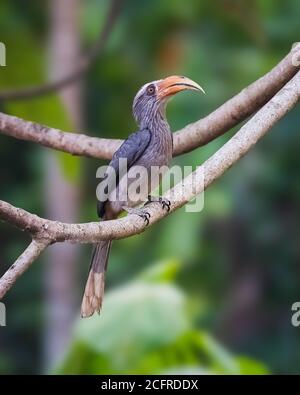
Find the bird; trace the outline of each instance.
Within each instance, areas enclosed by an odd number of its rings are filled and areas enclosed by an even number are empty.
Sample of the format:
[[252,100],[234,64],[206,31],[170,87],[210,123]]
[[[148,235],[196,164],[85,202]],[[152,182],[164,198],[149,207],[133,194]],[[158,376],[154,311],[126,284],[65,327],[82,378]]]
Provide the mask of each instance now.
[[[115,172],[114,178],[115,185],[113,191],[109,191],[110,182],[113,178],[108,170],[101,181],[106,182],[107,186],[105,190],[107,195],[97,201],[97,210],[99,218],[103,221],[115,219],[124,211],[130,214],[136,214],[143,218],[148,225],[150,214],[144,209],[135,208],[143,202],[149,203],[155,201],[161,203],[163,209],[169,210],[171,202],[162,198],[149,195],[158,185],[161,179],[151,179],[150,171],[153,166],[160,167],[169,167],[172,158],[173,142],[171,130],[166,117],[166,105],[169,99],[179,92],[186,90],[195,90],[205,92],[201,86],[187,77],[175,75],[162,79],[147,83],[140,88],[133,101],[133,115],[138,127],[138,131],[130,135],[117,150],[114,154],[108,168]],[[90,317],[96,312],[100,313],[102,306],[104,294],[105,277],[112,240],[104,240],[94,245],[88,277],[84,291],[81,308],[81,314],[82,318]],[[142,166],[146,171],[147,177],[139,181],[145,184],[137,200],[128,196],[128,186],[132,182],[137,166]],[[126,160],[126,168],[124,172],[120,166],[121,160]]]

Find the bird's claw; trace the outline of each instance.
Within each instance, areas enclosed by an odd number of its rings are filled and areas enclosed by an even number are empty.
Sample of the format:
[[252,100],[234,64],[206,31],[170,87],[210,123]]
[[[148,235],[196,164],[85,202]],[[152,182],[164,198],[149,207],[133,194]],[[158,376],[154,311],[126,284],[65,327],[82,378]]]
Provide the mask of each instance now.
[[162,208],[167,210],[168,213],[170,210],[171,204],[170,200],[169,200],[165,198],[161,198],[161,201],[160,202],[162,206]]
[[143,219],[146,224],[147,227],[149,225],[149,221],[151,216],[149,212],[145,211],[142,211],[142,209],[140,214],[137,214]]
[[142,209],[137,208],[133,208],[123,207],[124,210],[129,214],[133,214],[137,215],[141,218],[143,219],[146,224],[146,226],[148,226],[150,221],[149,221],[151,216],[150,213]]
[[168,213],[170,210],[171,204],[170,200],[169,200],[165,198],[160,196],[158,197],[153,196],[149,195],[148,194],[148,199],[146,203],[145,202],[145,206],[150,203],[155,202],[157,202],[161,204],[162,208],[167,210]]

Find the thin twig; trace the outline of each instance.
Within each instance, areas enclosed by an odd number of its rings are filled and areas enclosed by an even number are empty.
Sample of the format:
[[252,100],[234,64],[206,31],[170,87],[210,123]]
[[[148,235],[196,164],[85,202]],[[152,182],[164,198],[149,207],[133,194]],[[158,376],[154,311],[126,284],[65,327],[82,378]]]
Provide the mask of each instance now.
[[[209,115],[202,119],[174,133],[174,156],[187,152],[204,145],[221,135],[239,123],[258,110],[264,104],[295,75],[300,68],[299,62],[293,64],[293,59],[300,55],[300,44],[298,44],[284,59],[267,74],[243,90]],[[19,118],[2,113],[0,113],[0,132],[9,136],[24,140],[35,142],[47,147],[77,155],[106,159],[110,159],[123,140],[98,138],[92,137],[82,134],[68,133],[32,122],[26,121]]]
[[[172,201],[170,213],[181,207],[202,192],[242,157],[283,117],[296,105],[300,98],[300,71],[294,78],[285,86],[222,147],[196,170],[173,188],[164,196]],[[95,222],[83,224],[70,224],[47,220],[15,207],[6,202],[0,201],[0,219],[29,232],[34,236],[34,241],[0,280],[0,298],[4,296],[16,280],[33,262],[50,243],[61,241],[69,241],[81,243],[93,243],[106,239],[119,239],[143,232],[146,228],[144,221],[135,215],[129,215],[125,218],[97,223]],[[165,217],[167,213],[156,203],[151,203],[147,209],[151,213],[150,226]],[[195,183],[195,180],[201,180],[203,174],[203,182]]]
[[33,240],[30,244],[14,263],[6,272],[0,279],[0,301],[3,297],[10,289],[16,281],[30,266],[39,256],[46,248],[50,243],[48,240]]
[[104,26],[98,39],[79,65],[77,65],[71,73],[58,79],[58,80],[41,85],[29,87],[26,87],[22,89],[11,90],[0,92],[0,101],[27,99],[46,94],[59,90],[76,81],[84,75],[94,61],[102,52],[110,34],[120,13],[122,5],[124,0],[112,0]]

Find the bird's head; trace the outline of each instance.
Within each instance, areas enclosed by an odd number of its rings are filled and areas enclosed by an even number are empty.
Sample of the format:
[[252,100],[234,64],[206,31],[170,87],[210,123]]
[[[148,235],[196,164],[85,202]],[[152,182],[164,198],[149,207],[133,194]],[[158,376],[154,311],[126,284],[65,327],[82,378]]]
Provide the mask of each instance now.
[[187,77],[179,76],[170,76],[170,77],[145,84],[138,92],[135,97],[133,103],[133,114],[135,119],[140,126],[147,127],[152,121],[157,114],[164,116],[165,114],[165,108],[167,101],[177,93],[186,90],[197,90],[205,93],[202,87]]

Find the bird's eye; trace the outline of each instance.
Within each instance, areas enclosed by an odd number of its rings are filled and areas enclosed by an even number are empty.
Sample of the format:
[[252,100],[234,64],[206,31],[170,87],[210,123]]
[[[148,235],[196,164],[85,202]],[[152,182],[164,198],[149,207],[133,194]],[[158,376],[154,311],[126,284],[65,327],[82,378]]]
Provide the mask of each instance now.
[[153,95],[155,92],[155,86],[152,84],[148,86],[147,89],[147,94],[149,95]]

